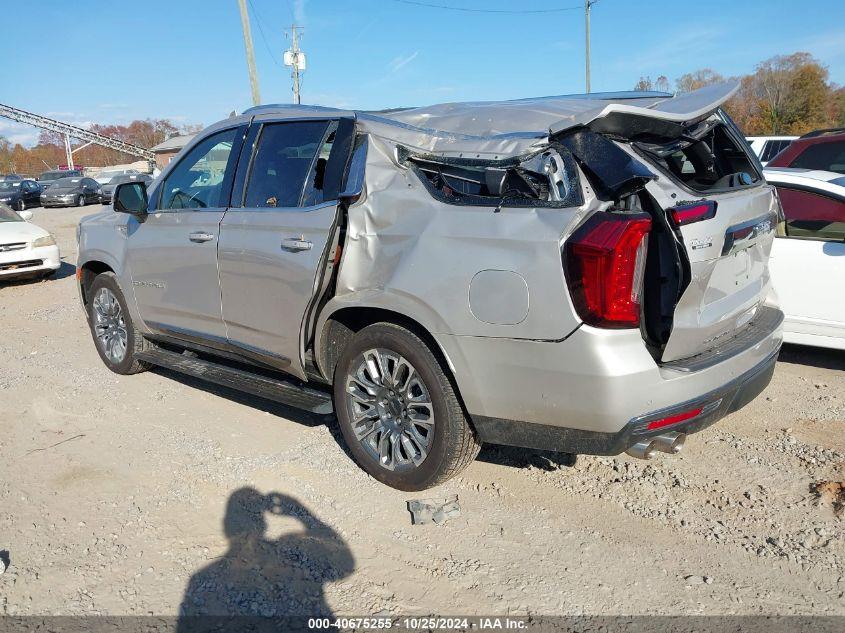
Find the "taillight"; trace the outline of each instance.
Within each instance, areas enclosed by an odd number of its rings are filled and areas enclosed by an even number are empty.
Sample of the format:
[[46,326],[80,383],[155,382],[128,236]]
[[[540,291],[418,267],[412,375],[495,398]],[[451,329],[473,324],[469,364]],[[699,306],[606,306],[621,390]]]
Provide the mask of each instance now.
[[567,241],[564,252],[566,277],[575,308],[582,320],[589,325],[611,328],[639,327],[640,319],[640,303],[647,250],[648,234],[651,228],[651,219],[647,214],[624,215],[600,212],[590,217]]
[[716,216],[717,206],[716,201],[704,201],[679,205],[669,209],[677,226],[681,226],[705,220],[711,219]]

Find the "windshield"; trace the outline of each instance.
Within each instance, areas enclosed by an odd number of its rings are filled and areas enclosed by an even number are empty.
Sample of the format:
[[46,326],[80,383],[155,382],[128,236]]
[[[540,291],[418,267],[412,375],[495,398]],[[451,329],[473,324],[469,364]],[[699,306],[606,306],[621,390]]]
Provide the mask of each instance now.
[[77,188],[81,183],[81,178],[63,178],[58,180],[52,185],[51,189],[70,189]]
[[13,190],[20,187],[21,182],[17,181],[2,181],[0,184],[0,190]]
[[23,219],[15,212],[11,208],[4,204],[0,203],[0,223],[5,222],[23,222]]
[[103,171],[98,174],[96,178],[103,180],[107,180],[112,179],[124,173],[120,171]]
[[109,180],[108,184],[112,185],[116,185],[124,182],[128,182],[133,181],[131,177],[127,175],[119,175],[114,177]]

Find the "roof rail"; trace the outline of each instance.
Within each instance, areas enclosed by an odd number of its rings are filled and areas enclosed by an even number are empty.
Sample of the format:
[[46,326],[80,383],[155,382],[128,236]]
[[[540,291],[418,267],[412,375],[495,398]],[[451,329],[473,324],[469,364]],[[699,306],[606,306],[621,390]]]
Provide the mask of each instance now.
[[845,127],[841,127],[837,128],[831,128],[815,130],[805,134],[800,137],[801,139],[818,137],[821,136],[826,136],[834,134],[845,133]]

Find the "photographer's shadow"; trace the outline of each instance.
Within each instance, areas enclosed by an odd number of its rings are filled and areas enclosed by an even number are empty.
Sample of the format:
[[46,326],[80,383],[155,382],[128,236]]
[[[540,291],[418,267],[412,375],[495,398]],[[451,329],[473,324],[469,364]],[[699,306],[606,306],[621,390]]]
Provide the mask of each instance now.
[[[179,630],[194,630],[195,616],[248,616],[279,617],[292,616],[333,617],[324,595],[324,584],[350,575],[354,569],[354,559],[346,543],[333,529],[316,518],[298,501],[288,496],[276,493],[264,495],[252,488],[245,487],[233,492],[228,501],[223,526],[230,545],[225,555],[193,575],[190,580],[181,605]],[[291,517],[298,520],[303,529],[272,540],[267,539],[265,513]]]

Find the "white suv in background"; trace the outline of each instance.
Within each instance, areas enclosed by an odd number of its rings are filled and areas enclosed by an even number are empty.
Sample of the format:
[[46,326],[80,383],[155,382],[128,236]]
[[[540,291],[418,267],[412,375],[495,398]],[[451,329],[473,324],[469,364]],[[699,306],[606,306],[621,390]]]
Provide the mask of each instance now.
[[745,138],[756,155],[764,166],[773,158],[787,147],[791,142],[800,137],[796,136],[754,136]]

